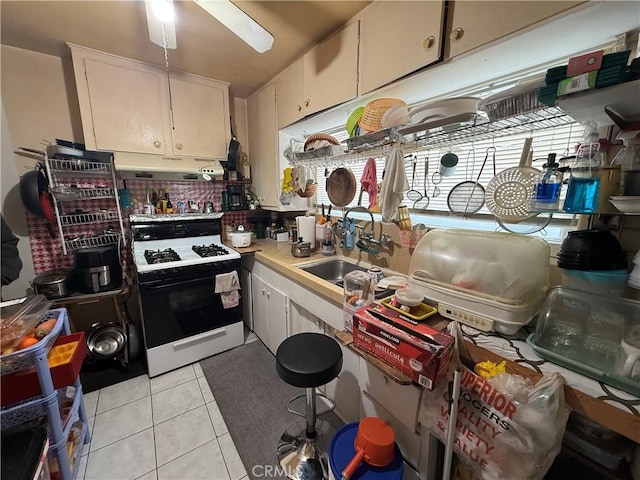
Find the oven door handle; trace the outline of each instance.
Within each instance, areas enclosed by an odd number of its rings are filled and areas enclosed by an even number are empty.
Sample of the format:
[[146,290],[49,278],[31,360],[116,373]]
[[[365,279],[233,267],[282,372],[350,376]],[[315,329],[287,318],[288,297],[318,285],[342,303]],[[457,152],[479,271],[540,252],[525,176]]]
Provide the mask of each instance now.
[[214,277],[199,277],[194,279],[186,280],[180,280],[172,283],[168,283],[161,281],[145,284],[140,284],[140,289],[151,289],[156,290],[161,289],[172,288],[178,286],[183,286],[192,283],[197,282],[201,282],[208,279],[211,279],[212,289],[212,293],[214,288]]
[[203,341],[209,339],[209,338],[226,334],[226,328],[222,327],[215,330],[210,331],[206,332],[190,337],[187,339],[177,341],[172,343],[172,348],[177,349],[189,346],[191,344]]

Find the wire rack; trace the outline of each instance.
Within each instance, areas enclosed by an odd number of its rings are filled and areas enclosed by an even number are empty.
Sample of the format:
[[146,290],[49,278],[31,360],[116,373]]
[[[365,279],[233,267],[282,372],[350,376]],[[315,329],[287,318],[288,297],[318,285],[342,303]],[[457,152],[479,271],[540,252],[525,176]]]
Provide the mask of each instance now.
[[418,150],[443,147],[449,147],[473,141],[488,140],[518,133],[530,133],[538,130],[566,125],[574,122],[573,118],[557,107],[550,107],[525,113],[492,122],[480,115],[461,118],[456,122],[442,125],[442,121],[436,122],[437,127],[433,128],[434,122],[409,127],[398,130],[399,136],[394,130],[393,135],[388,135],[376,142],[359,144],[351,143],[355,150],[348,150],[344,153],[337,155],[329,155],[310,159],[296,158],[289,163],[310,167],[327,167],[361,162],[368,157],[378,157],[385,156],[393,147],[400,146],[407,153]]
[[97,187],[93,188],[86,188],[80,189],[80,199],[93,199],[108,198],[112,198],[116,197],[114,188],[108,187]]
[[107,246],[108,245],[118,244],[122,236],[119,234],[105,234],[92,237],[80,238],[69,240],[65,240],[65,246],[68,251],[74,251],[82,248],[91,247]]
[[87,161],[79,159],[63,159],[49,158],[48,160],[51,171],[62,173],[69,173],[80,174],[85,173],[93,175],[98,174],[111,174],[111,164],[102,162],[92,161]]
[[117,212],[105,211],[107,212],[99,212],[59,215],[63,226],[83,225],[93,223],[110,222],[119,220],[119,216]]
[[575,121],[561,109],[557,107],[549,107],[535,111],[521,114],[492,122],[480,116],[476,117],[475,121],[468,123],[463,123],[450,126],[445,125],[426,131],[422,134],[413,136],[413,141],[424,142],[428,148],[434,147],[451,146],[472,141],[482,141],[514,134],[531,132],[543,129],[566,125]]

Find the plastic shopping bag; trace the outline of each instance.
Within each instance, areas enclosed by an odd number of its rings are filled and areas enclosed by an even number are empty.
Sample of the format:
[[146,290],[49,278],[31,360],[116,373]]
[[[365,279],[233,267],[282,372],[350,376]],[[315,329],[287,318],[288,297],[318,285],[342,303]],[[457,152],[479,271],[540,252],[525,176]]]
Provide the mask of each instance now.
[[477,476],[485,480],[529,480],[542,479],[560,450],[565,428],[570,411],[564,400],[563,379],[558,373],[546,374],[529,390],[526,398],[519,401],[511,397],[508,392],[500,392],[486,380],[461,364],[459,355],[466,352],[458,325],[453,321],[449,327],[450,332],[456,339],[456,348],[445,380],[441,381],[433,391],[423,390],[420,418],[421,423],[442,441],[446,442],[449,417],[449,397],[448,386],[457,367],[462,369],[461,387],[457,414],[454,450],[461,460],[469,466]]

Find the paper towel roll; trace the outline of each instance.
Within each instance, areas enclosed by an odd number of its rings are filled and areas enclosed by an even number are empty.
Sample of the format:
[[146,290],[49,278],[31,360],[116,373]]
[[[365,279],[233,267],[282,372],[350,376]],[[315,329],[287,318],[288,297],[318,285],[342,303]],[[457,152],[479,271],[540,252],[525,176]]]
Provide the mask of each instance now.
[[302,237],[303,241],[311,243],[311,249],[316,250],[315,228],[315,216],[296,216],[296,221],[298,232],[298,237]]

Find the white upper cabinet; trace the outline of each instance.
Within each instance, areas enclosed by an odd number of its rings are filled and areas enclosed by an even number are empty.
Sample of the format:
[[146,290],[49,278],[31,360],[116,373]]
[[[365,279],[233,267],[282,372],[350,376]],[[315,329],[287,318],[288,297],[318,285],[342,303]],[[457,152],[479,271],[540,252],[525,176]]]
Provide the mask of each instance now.
[[360,29],[359,74],[359,94],[363,95],[406,75],[435,62],[440,59],[444,16],[444,1],[421,1],[386,0],[375,2],[364,11]]
[[226,159],[230,133],[228,84],[192,75],[174,72],[170,74],[170,91],[166,71],[158,67],[76,46],[71,46],[73,62],[85,143],[89,149]]
[[251,165],[252,188],[259,197],[263,206],[268,207],[278,207],[279,185],[278,185],[280,173],[278,155],[278,137],[275,98],[275,83],[271,82],[247,99],[247,108],[249,135],[249,157]]
[[[567,10],[585,2],[581,1],[506,1],[494,2],[457,0],[450,3],[447,30],[449,35],[446,44],[445,57],[453,57],[530,26]],[[535,44],[530,47],[535,50]]]
[[357,94],[359,22],[353,22],[315,47],[292,65],[276,80],[278,128],[283,128],[304,117],[355,98]]
[[170,141],[169,106],[165,90],[166,78],[152,69],[143,68],[139,65],[116,62],[109,58],[99,59],[86,58],[80,60],[82,64],[74,67],[79,98],[85,144],[89,149],[126,151],[142,153],[153,153],[164,154],[169,153],[167,142]]
[[312,114],[355,98],[357,93],[359,22],[354,22],[336,33],[304,55],[303,59],[304,75],[305,106],[307,115]]
[[227,152],[230,135],[230,123],[227,84],[221,83],[198,77],[176,74],[171,74],[171,94],[173,109],[173,120],[174,126],[172,133],[174,154],[178,154],[199,157],[227,158]]
[[306,107],[304,107],[304,78],[303,59],[300,58],[279,76],[276,81],[277,124],[278,128],[283,128],[303,118],[306,114]]

